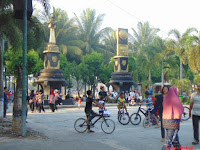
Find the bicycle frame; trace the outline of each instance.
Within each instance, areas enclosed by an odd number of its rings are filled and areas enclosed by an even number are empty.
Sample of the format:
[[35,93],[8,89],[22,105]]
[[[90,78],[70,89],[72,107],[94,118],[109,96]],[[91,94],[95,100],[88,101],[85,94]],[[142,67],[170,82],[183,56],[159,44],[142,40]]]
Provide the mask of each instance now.
[[144,116],[146,116],[146,110],[143,108],[141,108],[141,104],[138,109],[137,113],[138,115],[140,111]]
[[[90,121],[92,124],[91,124],[93,127],[96,123],[97,122],[102,118],[104,119],[104,116],[103,115],[99,115],[99,118],[94,121],[93,124],[92,122],[92,120]],[[97,117],[97,116],[96,115],[96,117]]]

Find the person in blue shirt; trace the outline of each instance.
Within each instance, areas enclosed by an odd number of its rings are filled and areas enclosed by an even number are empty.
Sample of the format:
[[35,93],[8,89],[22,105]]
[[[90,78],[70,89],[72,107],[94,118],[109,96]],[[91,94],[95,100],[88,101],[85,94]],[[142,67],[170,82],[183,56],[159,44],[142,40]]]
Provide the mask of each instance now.
[[154,106],[153,105],[152,97],[151,97],[149,92],[147,90],[145,93],[145,99],[142,101],[146,103],[147,110],[151,110],[149,111],[153,110]]
[[6,114],[8,106],[8,101],[7,94],[6,94],[8,91],[7,87],[4,87],[4,111],[3,118],[6,118]]

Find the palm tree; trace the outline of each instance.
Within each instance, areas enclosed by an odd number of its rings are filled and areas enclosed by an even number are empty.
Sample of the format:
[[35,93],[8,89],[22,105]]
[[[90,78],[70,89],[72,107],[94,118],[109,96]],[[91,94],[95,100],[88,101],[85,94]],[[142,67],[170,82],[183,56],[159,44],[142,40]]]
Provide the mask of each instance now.
[[96,15],[96,10],[87,8],[89,9],[84,10],[80,16],[80,19],[75,13],[75,18],[77,25],[78,29],[77,33],[79,38],[84,42],[86,47],[85,48],[83,54],[88,54],[94,51],[100,52],[104,54],[109,54],[113,55],[113,53],[106,49],[104,45],[100,44],[107,32],[108,34],[109,30],[113,30],[110,28],[105,28],[101,29],[102,22],[105,15],[103,14]]
[[192,72],[197,73],[199,73],[200,69],[200,59],[199,61],[200,53],[200,33],[199,36],[191,36],[191,37],[187,39],[186,44],[186,51],[188,54],[188,64]]
[[151,81],[151,68],[152,64],[151,61],[153,60],[152,58],[154,55],[155,54],[153,49],[151,49],[150,45],[152,44],[154,40],[159,29],[153,28],[150,27],[149,22],[141,23],[140,21],[137,26],[137,31],[133,28],[132,27],[133,32],[133,36],[130,37],[133,39],[134,51],[136,51],[138,56],[140,55],[141,56],[145,57],[145,58],[147,62],[148,63],[144,63],[147,65],[148,69],[149,79],[147,80]]
[[183,79],[183,64],[187,64],[187,58],[188,54],[187,54],[185,46],[187,39],[191,37],[191,33],[193,32],[197,32],[197,29],[193,28],[188,28],[186,31],[186,32],[181,35],[181,33],[176,29],[171,30],[168,35],[174,35],[175,39],[176,40],[173,40],[175,44],[174,50],[177,56],[179,57],[180,61],[180,76],[179,78],[180,80]]
[[104,47],[114,55],[116,55],[117,49],[117,39],[116,32],[118,31],[114,30],[107,30],[105,33],[104,37],[102,41],[102,44],[106,46]]

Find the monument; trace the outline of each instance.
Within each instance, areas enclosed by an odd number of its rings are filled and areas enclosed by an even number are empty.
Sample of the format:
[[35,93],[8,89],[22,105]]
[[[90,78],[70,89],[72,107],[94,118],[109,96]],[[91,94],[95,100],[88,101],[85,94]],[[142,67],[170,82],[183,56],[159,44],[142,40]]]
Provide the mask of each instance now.
[[66,86],[66,82],[63,75],[63,71],[60,68],[60,52],[58,47],[56,44],[55,31],[56,25],[56,21],[55,23],[54,18],[53,15],[49,23],[50,35],[49,42],[47,45],[46,49],[43,51],[44,55],[44,69],[40,71],[40,76],[37,78],[39,78],[36,83],[39,85],[44,92],[44,95],[49,95],[51,90],[52,89],[56,89],[61,90],[62,85],[63,86]]
[[133,85],[133,79],[130,72],[127,71],[129,71],[128,68],[129,67],[128,64],[128,29],[126,29],[118,28],[117,35],[117,56],[114,57],[115,63],[114,67],[114,71],[112,74],[112,75],[111,79],[109,83],[119,92],[128,90],[129,91],[131,86]]

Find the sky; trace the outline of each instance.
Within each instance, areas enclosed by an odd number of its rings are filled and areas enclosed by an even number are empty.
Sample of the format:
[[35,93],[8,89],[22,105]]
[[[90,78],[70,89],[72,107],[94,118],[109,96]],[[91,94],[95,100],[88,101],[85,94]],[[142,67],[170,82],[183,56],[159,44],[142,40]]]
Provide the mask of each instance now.
[[[75,12],[79,17],[84,9],[89,8],[96,9],[97,14],[105,14],[104,20],[101,28],[107,27],[111,27],[116,30],[119,28],[129,28],[129,33],[133,34],[131,28],[137,29],[138,22],[144,22],[148,21],[153,28],[159,28],[160,30],[159,35],[164,38],[168,37],[168,32],[172,29],[178,29],[181,33],[185,32],[187,28],[192,27],[196,27],[199,31],[200,27],[200,10],[199,8],[200,4],[200,0],[69,0],[71,1],[65,0],[50,0],[50,5],[64,10],[68,13],[70,18],[73,17]],[[36,8],[41,8],[40,4],[34,2]]]

